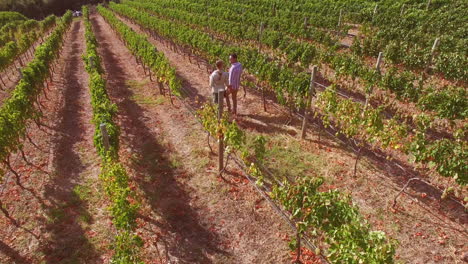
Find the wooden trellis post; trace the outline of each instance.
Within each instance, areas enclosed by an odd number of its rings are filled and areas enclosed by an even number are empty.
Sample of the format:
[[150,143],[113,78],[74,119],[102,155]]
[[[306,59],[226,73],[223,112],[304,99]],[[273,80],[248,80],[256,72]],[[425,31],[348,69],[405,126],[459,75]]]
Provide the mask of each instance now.
[[264,28],[264,24],[263,22],[260,24],[259,35],[258,39],[259,43],[259,47],[258,51],[261,52],[262,46],[262,36]]
[[110,146],[108,133],[107,130],[106,125],[105,123],[101,123],[100,126],[100,128],[102,136],[103,144],[106,152],[109,151]]
[[383,52],[379,52],[379,53],[376,65],[376,70],[379,74],[380,72],[380,67],[383,57]]
[[[264,111],[267,112],[266,101],[265,89],[265,85],[262,85],[257,79],[256,84],[258,90],[260,87],[262,94],[262,99]],[[245,96],[247,94],[244,94],[244,98]],[[245,93],[245,89],[244,87],[244,91]]]
[[306,135],[307,121],[307,119],[312,107],[312,99],[315,94],[315,81],[318,67],[314,65],[312,71],[311,75],[311,79],[309,89],[309,94],[306,103],[306,107],[303,119],[302,130],[301,135],[301,139],[305,139]]
[[338,27],[341,27],[342,19],[342,9],[340,9],[339,18],[338,23]]
[[373,21],[377,12],[378,8],[378,4],[376,3],[373,13],[372,20]]
[[431,55],[428,62],[426,66],[425,72],[429,72],[428,71],[432,64],[432,62],[434,58],[436,50],[439,44],[440,39],[438,38],[436,38],[432,47],[431,51]]
[[[380,68],[383,58],[383,52],[379,52],[378,58],[376,64],[376,70],[380,75]],[[368,106],[369,102],[370,96],[372,93],[373,87],[372,87],[369,89],[371,90],[366,93],[366,98],[364,108],[362,114],[364,115],[365,112]]]
[[19,74],[20,80],[23,78],[23,74],[21,68],[17,68],[17,70]]

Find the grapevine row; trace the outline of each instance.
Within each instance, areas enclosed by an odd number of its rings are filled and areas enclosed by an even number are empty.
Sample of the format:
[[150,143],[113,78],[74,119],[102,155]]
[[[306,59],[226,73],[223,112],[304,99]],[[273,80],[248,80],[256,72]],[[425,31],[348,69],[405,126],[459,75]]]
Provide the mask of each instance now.
[[[423,129],[420,133],[423,139],[415,142],[410,134],[411,129],[394,118],[385,120],[381,120],[381,108],[363,107],[361,104],[348,99],[339,99],[339,102],[351,107],[347,115],[335,115],[340,112],[333,112],[336,108],[325,106],[334,105],[332,100],[318,105],[325,114],[321,116],[325,123],[330,121],[330,117],[336,117],[334,121],[340,121],[339,125],[345,127],[340,131],[349,137],[356,137],[366,142],[373,143],[380,142],[380,147],[387,148],[399,149],[406,153],[410,152],[419,161],[429,164],[437,170],[442,176],[451,177],[461,184],[466,184],[468,176],[468,166],[463,163],[467,154],[467,143],[463,138],[463,133],[459,134],[456,140],[444,140],[429,141],[424,134]],[[307,94],[309,85],[309,75],[305,73],[295,74],[292,70],[277,64],[277,62],[270,62],[267,57],[250,48],[245,48],[224,45],[202,32],[194,30],[180,24],[176,26],[171,22],[165,21],[141,12],[127,6],[110,3],[111,8],[117,12],[132,19],[148,30],[153,31],[182,45],[188,45],[197,50],[200,56],[208,58],[209,62],[221,57],[227,57],[231,53],[236,53],[249,60],[244,61],[244,66],[249,72],[254,73],[262,81],[267,81],[273,88],[280,102],[292,102],[293,98],[297,100],[303,100]],[[461,151],[451,155],[444,151],[440,151],[441,141]],[[436,158],[432,155],[436,153],[445,155]],[[328,98],[322,96],[322,100]]]
[[[440,37],[441,42],[439,49],[441,54],[435,59],[436,71],[442,73],[449,79],[467,81],[468,77],[466,50],[466,38],[463,29],[457,26],[467,22],[464,12],[468,6],[464,1],[438,1],[437,7],[427,10],[426,3],[409,3],[405,1],[381,1],[377,4],[373,1],[308,1],[281,3],[281,7],[275,0],[257,0],[253,1],[241,1],[234,5],[230,4],[231,16],[236,18],[235,14],[247,10],[252,12],[251,17],[258,24],[263,21],[282,32],[287,32],[297,37],[315,40],[314,35],[309,35],[310,28],[304,29],[304,19],[308,17],[307,23],[313,26],[338,30],[342,32],[347,32],[348,27],[339,24],[340,10],[344,13],[342,20],[346,19],[356,23],[364,23],[363,28],[365,33],[363,40],[357,39],[353,45],[357,55],[363,59],[362,55],[376,57],[379,51],[383,51],[388,54],[389,62],[397,64],[402,63],[411,69],[424,69],[427,65],[431,48],[435,38]],[[199,0],[206,5],[212,5],[213,1]],[[237,17],[244,19],[249,13]],[[268,8],[257,8],[262,5]]]
[[0,28],[0,47],[11,41],[19,39],[24,34],[28,33],[32,31],[39,31],[39,33],[43,33],[49,29],[56,23],[56,18],[53,14],[41,21],[32,20],[18,21],[14,21],[7,24]]
[[[27,52],[35,42],[37,42],[41,37],[55,25],[56,21],[56,16],[51,16],[36,24],[37,30],[30,31],[26,33],[19,35],[17,41],[10,41],[0,48],[0,72],[3,74],[9,67],[13,65],[16,60],[19,59],[22,66],[25,65],[21,58],[21,55]],[[5,85],[2,78],[1,83]]]
[[1,13],[0,11],[0,26],[2,26],[7,23],[13,21],[22,20],[26,20],[27,18],[23,15],[17,12],[6,12],[2,11]]
[[160,52],[148,41],[146,37],[135,32],[129,27],[114,16],[113,13],[104,8],[100,7],[98,10],[115,31],[118,32],[118,35],[135,57],[142,62],[144,69],[148,67],[150,73],[152,72],[156,74],[159,82],[167,85],[172,92],[176,95],[180,95],[181,82],[176,76],[176,72],[175,68],[171,67],[167,58]]
[[[93,117],[92,121],[95,127],[94,144],[103,161],[101,173],[99,177],[111,202],[109,209],[115,226],[118,232],[114,240],[113,246],[114,250],[113,263],[140,263],[139,256],[139,251],[142,245],[142,239],[135,233],[138,205],[134,202],[134,195],[129,186],[129,177],[123,165],[120,163],[118,155],[119,143],[119,127],[114,121],[117,111],[116,105],[112,103],[107,93],[106,87],[106,83],[100,57],[97,50],[98,44],[93,31],[91,23],[89,19],[89,7],[83,6],[83,13],[85,28],[86,51],[83,57],[89,77],[89,87],[91,95],[91,103],[93,111]],[[108,149],[104,145],[104,138],[101,125],[105,124],[107,134],[109,142]]]
[[[352,56],[337,52],[337,46],[330,48],[322,48],[310,43],[305,43],[292,38],[282,32],[267,28],[262,31],[261,43],[273,49],[278,49],[285,54],[289,64],[299,63],[306,68],[312,63],[324,63],[334,69],[338,78],[346,78],[355,83],[357,78],[363,81],[363,87],[379,87],[384,90],[392,91],[400,100],[409,100],[415,103],[423,111],[435,111],[442,118],[454,119],[465,118],[468,114],[467,108],[468,104],[466,90],[461,87],[450,87],[441,91],[423,86],[424,81],[414,86],[414,82],[419,78],[408,71],[399,74],[397,68],[391,67],[383,76]],[[259,29],[257,25],[252,26],[253,21],[249,21],[248,16],[243,16],[244,23],[233,22],[229,19],[219,19],[216,14],[208,17],[202,7],[197,8],[197,14],[180,11],[194,9],[184,1],[160,1],[156,4],[150,0],[144,0],[139,2],[131,1],[125,1],[126,5],[153,12],[159,15],[196,25],[206,27],[222,34],[226,34],[229,38],[241,41],[245,39],[256,41],[259,37]],[[218,15],[226,10],[221,4],[216,10]],[[439,100],[433,100],[437,95]]]
[[57,58],[63,45],[64,36],[71,23],[72,17],[71,12],[67,12],[61,19],[58,25],[46,41],[35,49],[34,58],[26,67],[22,69],[22,77],[18,84],[12,92],[11,95],[0,108],[0,162],[8,163],[10,154],[22,149],[21,141],[25,138],[27,125],[28,121],[33,120],[37,123],[40,116],[40,110],[34,106],[44,88],[44,83],[47,77],[51,76],[51,69],[53,61]]
[[433,7],[428,10],[426,5],[406,3],[402,1],[384,1],[379,4],[376,14],[371,18],[363,14],[359,15],[368,29],[363,36],[353,44],[363,55],[370,55],[379,51],[384,51],[389,62],[396,64],[403,64],[408,68],[421,70],[425,68],[429,59],[430,50],[435,39],[439,37],[440,43],[437,48],[439,53],[435,60],[435,71],[443,74],[445,78],[457,81],[468,82],[468,67],[466,30],[458,25],[467,24],[466,11],[468,7],[466,1],[438,1]]
[[[268,193],[272,198],[281,204],[291,214],[291,218],[295,220],[299,238],[304,235],[314,234],[314,237],[321,237],[318,242],[326,245],[326,257],[332,263],[393,263],[395,251],[395,241],[386,238],[385,232],[379,231],[372,231],[369,225],[360,214],[358,207],[353,204],[349,196],[345,195],[337,190],[323,191],[318,190],[324,181],[320,178],[302,179],[295,183],[285,182],[281,184],[273,183],[273,189]],[[245,164],[250,164],[249,173],[256,178],[259,185],[263,187],[263,176],[262,167],[266,141],[262,136],[254,139],[253,143],[247,144],[245,132],[241,130],[235,122],[230,122],[226,116],[219,122],[217,118],[217,112],[212,104],[207,104],[197,112],[205,129],[213,136],[223,135],[223,140],[229,148],[240,153]],[[291,244],[293,248],[300,246],[296,238]]]
[[330,126],[332,120],[338,125],[340,132],[349,138],[358,138],[367,143],[371,144],[375,147],[385,148],[390,147],[394,149],[398,149],[412,156],[412,162],[419,162],[427,165],[441,175],[445,177],[450,177],[460,184],[465,186],[468,182],[468,164],[465,162],[468,158],[468,144],[466,140],[467,135],[467,131],[462,129],[457,131],[454,135],[454,139],[448,139],[430,140],[425,132],[428,127],[428,119],[424,116],[418,117],[415,135],[410,134],[410,129],[403,125],[399,125],[395,119],[381,120],[381,108],[362,110],[362,106],[358,103],[343,99],[339,97],[334,87],[331,87],[324,92],[318,95],[316,109],[321,115],[321,119],[326,126]]

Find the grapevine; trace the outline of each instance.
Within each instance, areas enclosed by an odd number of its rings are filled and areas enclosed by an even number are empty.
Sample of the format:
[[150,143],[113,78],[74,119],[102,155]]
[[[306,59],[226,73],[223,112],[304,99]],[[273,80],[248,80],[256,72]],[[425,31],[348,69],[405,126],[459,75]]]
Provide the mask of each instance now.
[[[290,105],[294,103],[300,106],[308,91],[309,78],[308,74],[302,74],[296,75],[292,70],[278,65],[276,61],[271,61],[264,55],[259,53],[256,49],[233,46],[227,46],[213,39],[204,33],[179,24],[176,28],[172,23],[138,11],[127,6],[111,3],[110,7],[117,12],[133,19],[146,28],[152,30],[165,37],[172,39],[178,44],[194,46],[200,56],[207,57],[209,61],[213,61],[220,57],[227,57],[231,53],[236,53],[245,58],[250,58],[244,63],[245,69],[255,73],[259,78],[268,80],[280,102]],[[363,106],[349,99],[340,99],[343,105],[342,110],[334,114],[330,109],[321,107],[320,111],[325,111],[322,116],[325,122],[338,121],[338,128],[350,138],[356,138],[369,143],[380,141],[380,147],[384,148],[399,149],[416,157],[415,161],[427,162],[427,159],[419,159],[420,152],[415,152],[408,147],[411,141],[410,128],[398,121],[397,117],[386,120],[385,125],[375,121],[380,120],[379,109],[375,109],[369,106]],[[451,163],[450,171],[445,170],[444,176],[455,178],[460,183],[464,183],[467,173],[458,176],[458,171],[466,172],[466,167],[458,160]],[[436,149],[444,139],[433,141],[424,141],[426,147],[434,146]],[[458,141],[454,144],[459,146],[462,152],[466,151],[466,141]],[[445,168],[444,164],[436,161],[435,168]],[[350,117],[347,106],[353,106],[353,112]],[[372,72],[368,80],[374,80],[376,75]],[[327,105],[327,100],[318,105]],[[298,98],[298,101],[291,101],[291,98]],[[324,95],[320,100],[328,98]]]
[[132,53],[144,63],[142,67],[148,66],[158,77],[160,82],[167,85],[175,95],[179,95],[181,84],[176,76],[175,69],[171,67],[168,61],[162,53],[158,52],[154,46],[143,36],[138,34],[133,31],[126,25],[120,21],[108,10],[102,7],[98,7],[99,12],[106,20],[119,34]]
[[[352,204],[350,198],[336,190],[324,192],[317,191],[324,181],[319,178],[311,179],[303,178],[298,183],[291,183],[286,181],[282,184],[273,183],[273,189],[270,194],[272,198],[280,202],[296,222],[298,233],[302,234],[324,235],[327,246],[327,258],[333,263],[393,263],[395,251],[395,241],[388,240],[382,231],[370,231],[370,226],[364,221],[356,206]],[[257,184],[263,185],[263,174],[262,169],[266,140],[261,136],[256,138],[252,144],[247,144],[245,132],[239,129],[236,123],[228,120],[226,115],[218,122],[217,117],[217,112],[212,104],[206,104],[197,112],[205,129],[212,135],[224,135],[224,141],[227,145],[240,153],[244,163],[250,164],[249,173],[257,179]],[[293,241],[292,248],[294,250],[297,241]]]
[[[99,178],[103,182],[104,188],[111,201],[109,209],[113,218],[113,222],[118,231],[113,245],[114,251],[113,262],[118,263],[142,263],[139,259],[139,249],[143,246],[143,241],[139,236],[135,234],[136,221],[136,217],[139,205],[134,202],[134,193],[130,190],[129,183],[129,177],[124,167],[119,161],[118,153],[119,143],[119,127],[113,120],[117,112],[117,107],[110,100],[107,94],[106,87],[106,82],[103,76],[103,70],[100,57],[97,51],[97,43],[89,17],[89,8],[84,5],[83,12],[85,27],[86,53],[82,56],[86,65],[86,69],[90,76],[90,84],[91,102],[93,110],[93,117],[92,121],[95,126],[94,144],[103,161],[102,170]],[[103,136],[100,127],[101,124],[105,124],[109,139],[109,149],[105,149],[103,145]]]
[[26,137],[26,129],[28,121],[33,120],[37,121],[40,116],[40,113],[35,105],[44,87],[44,81],[51,75],[50,70],[53,61],[57,58],[62,45],[63,37],[69,26],[72,18],[71,12],[67,12],[61,19],[58,26],[45,42],[36,49],[34,58],[22,71],[23,77],[12,92],[10,97],[4,103],[0,109],[0,160],[7,164],[9,155],[21,149],[22,147],[21,141]]

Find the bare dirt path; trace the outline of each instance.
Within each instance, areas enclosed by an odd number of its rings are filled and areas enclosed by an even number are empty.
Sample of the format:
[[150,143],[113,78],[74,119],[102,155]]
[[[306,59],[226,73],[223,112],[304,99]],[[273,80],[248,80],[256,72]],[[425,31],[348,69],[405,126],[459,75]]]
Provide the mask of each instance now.
[[51,264],[55,261],[74,262],[99,263],[105,255],[104,251],[106,245],[94,244],[89,241],[110,240],[113,235],[104,222],[107,222],[106,201],[103,195],[97,195],[104,190],[99,188],[100,161],[93,144],[94,128],[92,122],[92,111],[90,93],[88,87],[88,76],[81,57],[86,49],[84,37],[84,23],[80,20],[73,23],[72,31],[77,33],[71,37],[72,44],[66,48],[65,68],[61,88],[63,93],[63,107],[59,113],[60,119],[56,121],[56,136],[53,141],[54,148],[53,153],[51,181],[46,184],[44,193],[47,200],[51,202],[51,206],[47,210],[55,219],[46,226],[48,238],[44,242],[44,251]]
[[[290,125],[284,125],[289,118],[287,112],[273,102],[268,101],[268,112],[264,112],[261,97],[258,93],[249,92],[246,98],[241,98],[239,111],[241,117],[238,123],[244,128],[253,133],[260,133],[271,138],[270,149],[282,148],[286,158],[290,157],[289,148],[298,148],[297,152],[307,153],[311,155],[299,154],[296,158],[311,160],[305,165],[311,175],[320,175],[326,178],[330,189],[338,188],[352,195],[353,199],[360,207],[363,214],[372,224],[377,229],[385,231],[400,242],[397,252],[397,258],[412,263],[436,263],[459,262],[464,253],[468,251],[468,235],[466,228],[468,221],[468,216],[463,210],[455,207],[453,203],[439,200],[439,196],[432,194],[423,188],[408,191],[399,200],[399,206],[396,211],[391,209],[392,200],[406,180],[407,175],[393,168],[383,161],[366,158],[360,164],[357,178],[352,178],[352,170],[355,156],[347,146],[330,137],[322,135],[320,143],[317,139],[319,131],[313,128],[309,130],[310,135],[306,141],[301,141],[289,136],[299,134],[301,121],[294,119]],[[151,42],[161,51],[165,54],[173,66],[177,67],[177,73],[186,83],[190,83],[190,97],[185,99],[192,104],[196,101],[210,100],[210,92],[207,85],[208,75],[205,69],[193,64],[183,55],[175,52],[156,39],[150,38]],[[122,19],[136,31],[144,34],[138,27],[127,20]],[[297,166],[298,159],[286,165]]]
[[[107,224],[106,202],[100,195],[96,195],[100,190],[98,185],[99,161],[93,146],[93,127],[91,123],[92,112],[88,87],[88,76],[85,71],[81,56],[85,49],[84,34],[84,26],[81,20],[74,20],[68,33],[50,88],[42,99],[44,117],[41,122],[46,125],[39,129],[32,126],[29,133],[35,145],[27,144],[25,149],[26,157],[32,166],[16,157],[15,167],[21,176],[23,187],[19,187],[9,180],[1,198],[13,219],[5,219],[2,214],[0,225],[4,231],[0,237],[2,243],[0,247],[0,263],[103,263],[108,256],[107,247],[113,231]],[[12,220],[18,224],[12,224]]]
[[[150,82],[129,52],[112,31],[102,17],[93,14],[92,19],[106,70],[110,95],[119,107],[119,122],[122,128],[122,156],[127,158],[126,162],[131,171],[136,190],[142,203],[139,232],[145,241],[145,260],[149,263],[218,263],[287,263],[288,255],[287,245],[282,239],[289,231],[264,202],[251,186],[240,177],[238,171],[233,171],[231,176],[232,182],[226,183],[217,178],[213,168],[216,157],[210,155],[205,143],[206,135],[193,116],[176,101],[176,106],[171,106],[168,99],[156,94],[158,84]],[[190,87],[203,85],[201,79],[192,78],[183,84]]]

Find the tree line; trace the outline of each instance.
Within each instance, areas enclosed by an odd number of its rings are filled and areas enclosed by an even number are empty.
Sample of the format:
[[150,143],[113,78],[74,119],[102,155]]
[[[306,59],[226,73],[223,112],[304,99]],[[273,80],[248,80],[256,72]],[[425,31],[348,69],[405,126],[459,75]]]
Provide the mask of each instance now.
[[0,11],[14,11],[19,12],[25,15],[30,18],[39,19],[45,18],[48,15],[52,14],[59,15],[63,15],[66,10],[80,10],[82,5],[89,4],[95,4],[104,1],[102,0],[0,0]]

